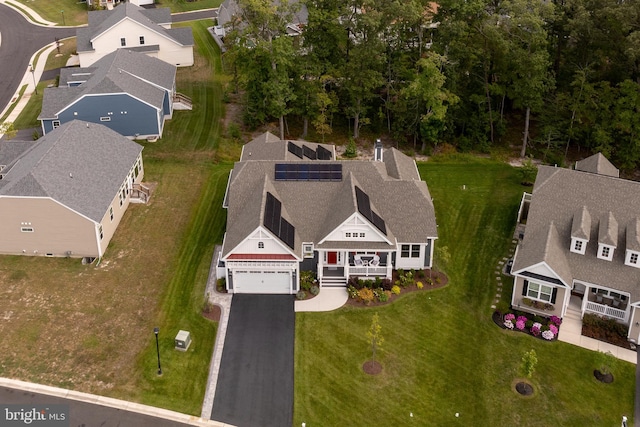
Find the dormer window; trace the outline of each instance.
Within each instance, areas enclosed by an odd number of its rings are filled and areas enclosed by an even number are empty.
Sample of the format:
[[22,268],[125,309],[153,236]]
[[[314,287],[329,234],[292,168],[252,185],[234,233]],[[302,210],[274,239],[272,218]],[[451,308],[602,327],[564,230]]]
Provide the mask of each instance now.
[[602,259],[610,261],[613,259],[614,250],[615,248],[611,246],[602,244],[599,244],[598,253],[597,258]]
[[640,253],[638,252],[627,250],[625,260],[625,265],[631,266],[633,267],[640,268]]
[[570,251],[571,249],[571,252],[580,254],[584,255],[586,250],[587,242],[586,240],[576,238],[572,238],[571,246]]

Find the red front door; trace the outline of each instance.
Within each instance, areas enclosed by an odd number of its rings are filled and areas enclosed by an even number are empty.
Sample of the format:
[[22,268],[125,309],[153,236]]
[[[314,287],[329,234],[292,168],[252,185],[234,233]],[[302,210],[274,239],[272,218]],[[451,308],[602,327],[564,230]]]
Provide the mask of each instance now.
[[327,264],[333,264],[333,265],[337,264],[337,252],[328,252],[327,255]]

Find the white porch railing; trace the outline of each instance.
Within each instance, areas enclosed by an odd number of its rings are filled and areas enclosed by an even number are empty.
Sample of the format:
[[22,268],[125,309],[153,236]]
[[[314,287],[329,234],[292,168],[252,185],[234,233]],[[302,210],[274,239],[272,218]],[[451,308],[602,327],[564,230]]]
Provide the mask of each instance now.
[[358,276],[375,276],[386,275],[387,267],[385,266],[378,267],[362,266],[354,267],[356,266],[349,266],[349,275]]
[[621,320],[626,321],[626,311],[622,310],[602,304],[596,303],[589,301],[588,300],[585,309],[589,311],[597,313]]

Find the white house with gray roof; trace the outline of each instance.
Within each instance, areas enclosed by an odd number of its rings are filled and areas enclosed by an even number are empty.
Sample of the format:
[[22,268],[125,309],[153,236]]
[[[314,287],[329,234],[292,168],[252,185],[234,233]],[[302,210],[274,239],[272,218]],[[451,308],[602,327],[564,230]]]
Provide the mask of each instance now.
[[[218,25],[214,29],[216,35],[220,37],[224,38],[228,29],[241,29],[247,25],[243,22],[242,11],[237,0],[225,0],[218,9],[217,21]],[[290,36],[297,36],[302,34],[304,28],[308,23],[308,10],[306,4],[297,0],[291,0],[287,4],[292,7],[293,11],[285,29],[286,34]],[[271,5],[274,10],[281,4],[278,0],[274,0]]]
[[511,303],[514,308],[545,316],[555,315],[561,317],[572,311],[581,317],[586,313],[592,313],[617,320],[630,326],[628,339],[638,343],[640,331],[640,199],[640,183],[619,178],[619,171],[601,153],[578,162],[574,170],[540,165],[532,194],[524,196],[518,219],[526,228],[516,251],[512,270],[515,280]]
[[316,272],[321,286],[345,286],[349,277],[376,278],[391,278],[393,269],[431,268],[437,231],[434,209],[426,183],[421,180],[414,160],[394,149],[383,150],[378,145],[375,160],[336,160],[335,146],[301,141],[283,141],[268,132],[243,146],[241,158],[231,172],[223,206],[228,209],[227,228],[218,262],[219,276],[225,277],[228,291],[234,293],[296,293],[299,289],[300,272],[307,270]]
[[165,120],[172,117],[174,108],[183,108],[175,88],[176,67],[172,65],[141,53],[120,49],[107,55],[88,68],[61,68],[59,86],[45,89],[43,97],[42,109],[39,118],[44,135],[64,123],[74,120],[82,120],[102,124],[128,137],[137,139],[162,137]]
[[145,9],[129,2],[120,4],[111,10],[88,11],[88,26],[77,29],[77,51],[81,67],[89,67],[106,55],[118,49],[131,49],[159,59],[179,67],[190,66],[194,64],[193,49],[194,43],[192,31],[190,27],[171,28],[172,22],[170,8],[161,8]]
[[114,233],[130,202],[136,200],[144,173],[142,157],[142,146],[101,125],[79,121],[73,121],[63,125],[36,141],[0,141],[0,248],[0,254],[61,257],[98,258],[103,255]]

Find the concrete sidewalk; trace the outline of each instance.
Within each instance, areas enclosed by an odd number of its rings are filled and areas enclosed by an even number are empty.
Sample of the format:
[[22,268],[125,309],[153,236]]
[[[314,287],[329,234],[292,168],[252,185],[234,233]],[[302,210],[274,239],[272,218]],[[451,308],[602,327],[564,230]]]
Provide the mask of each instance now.
[[319,294],[313,298],[308,300],[295,301],[295,312],[316,312],[333,311],[343,306],[348,301],[348,294],[346,288],[321,288]]

